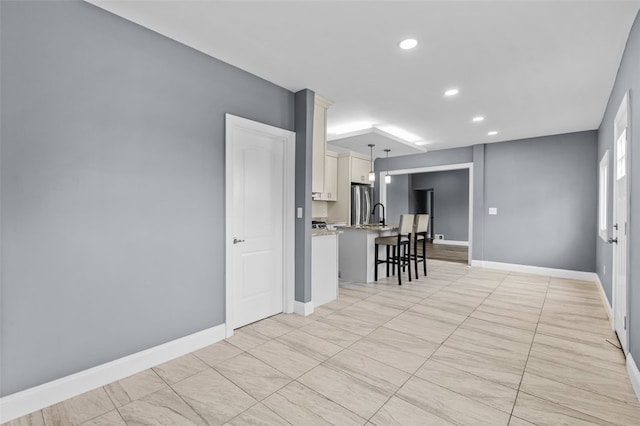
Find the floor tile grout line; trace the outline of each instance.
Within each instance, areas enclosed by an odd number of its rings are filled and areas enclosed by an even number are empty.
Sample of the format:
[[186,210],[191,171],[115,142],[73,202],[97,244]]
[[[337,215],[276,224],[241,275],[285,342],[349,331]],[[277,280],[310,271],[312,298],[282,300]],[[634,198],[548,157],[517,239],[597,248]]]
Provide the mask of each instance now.
[[549,289],[551,281],[551,277],[548,277],[548,281],[546,286],[545,297],[542,304],[536,325],[536,327],[534,331],[525,363],[518,387],[511,411],[511,415],[512,417],[517,401],[521,387],[524,376],[527,371],[527,366],[535,340],[540,322],[546,301],[549,293]]
[[[202,419],[205,424],[208,422],[204,419],[200,413],[175,389],[173,387],[169,382],[152,368],[151,369],[168,387],[171,391],[177,395],[179,399],[183,401],[191,410],[195,412],[198,417]],[[198,372],[175,383],[174,385],[179,383],[192,377],[206,370],[197,371]],[[208,366],[205,362],[202,363],[212,370],[212,367]],[[124,421],[124,417],[120,411],[118,410],[121,416]],[[133,401],[126,405],[128,405],[135,401]],[[125,407],[124,404],[121,408]],[[199,358],[196,356],[197,360]]]
[[[547,335],[546,333],[538,332],[538,327],[540,323],[548,296],[550,290],[552,277],[549,277],[549,281],[545,295],[545,299],[543,303],[538,321],[527,359],[516,397],[512,410],[512,416],[517,400],[517,398],[520,392],[546,401],[583,414],[604,421],[609,421],[596,415],[589,414],[582,411],[575,407],[570,407],[557,401],[553,401],[542,396],[533,395],[520,389],[524,375],[527,371],[526,369],[529,359],[531,356],[531,350],[535,342],[535,338],[538,334]],[[609,399],[626,405],[630,403],[626,401],[600,394],[584,388],[557,380],[545,377],[542,378],[570,387],[594,394],[604,398]],[[553,336],[551,337],[557,337],[561,339],[565,339],[563,337]]]
[[[446,339],[441,342],[438,346],[417,369],[410,376],[403,384],[399,386],[397,390],[389,397],[368,420],[370,423],[374,416],[394,397],[397,397],[410,404],[416,406],[397,395],[399,390],[410,380],[415,377],[422,380],[426,380],[416,375],[416,373],[422,369],[426,363],[430,361],[432,356],[441,348],[451,335],[455,333],[460,327],[470,316],[476,310],[474,309],[449,335]],[[497,409],[474,399],[446,387],[437,384],[427,380],[434,385],[439,386],[449,391],[457,394],[481,404],[494,409]],[[488,294],[478,305],[479,306],[500,286],[506,277],[506,275],[501,282],[495,287],[493,291]],[[448,287],[453,284],[460,279],[467,275],[465,274],[440,289],[436,293]],[[442,418],[436,414],[431,412],[429,413],[437,417]],[[501,410],[498,410],[506,414],[511,415]],[[446,418],[442,420],[448,421]]]

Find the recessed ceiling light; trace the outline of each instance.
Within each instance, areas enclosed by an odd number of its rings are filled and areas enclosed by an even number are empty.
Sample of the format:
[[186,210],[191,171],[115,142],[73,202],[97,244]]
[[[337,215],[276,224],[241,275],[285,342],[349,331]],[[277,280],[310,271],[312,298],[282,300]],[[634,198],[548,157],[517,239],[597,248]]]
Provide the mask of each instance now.
[[449,89],[444,92],[444,96],[449,97],[451,97],[456,95],[460,92],[459,91],[458,89]]
[[396,126],[386,125],[388,126],[376,126],[376,128],[382,131],[392,135],[408,142],[413,142],[420,141],[422,138]]
[[498,132],[496,131],[490,131],[486,134],[489,136],[494,136],[498,134]]
[[419,141],[415,142],[415,145],[419,146],[423,146],[428,144],[430,142],[424,141]]
[[473,117],[472,120],[474,122],[480,122],[484,121],[485,117],[483,116],[475,116],[477,117]]
[[412,38],[408,38],[403,40],[399,42],[399,47],[404,50],[409,50],[414,48],[418,45],[418,41],[417,40]]

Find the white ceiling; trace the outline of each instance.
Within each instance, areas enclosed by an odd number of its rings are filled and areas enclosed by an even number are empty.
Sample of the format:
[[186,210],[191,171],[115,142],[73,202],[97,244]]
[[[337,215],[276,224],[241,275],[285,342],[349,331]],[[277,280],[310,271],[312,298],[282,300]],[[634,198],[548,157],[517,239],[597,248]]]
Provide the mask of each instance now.
[[[356,122],[367,122],[374,125],[396,125],[430,143],[416,151],[440,149],[593,129],[599,126],[616,74],[629,31],[640,5],[639,1],[411,1],[253,1],[125,1],[87,0],[96,5],[292,91],[308,88],[334,102],[328,113],[328,128]],[[361,152],[370,153],[366,143],[376,143],[375,156],[383,156],[381,143],[392,149],[391,156],[411,151],[411,146],[374,132],[351,139]],[[396,44],[405,37],[417,38],[420,43],[415,50],[401,51]],[[445,99],[442,92],[453,87],[460,89],[460,95]],[[476,115],[486,116],[484,123],[472,123],[471,118]],[[349,137],[331,143],[348,147]],[[500,131],[497,136],[486,136],[489,130]]]

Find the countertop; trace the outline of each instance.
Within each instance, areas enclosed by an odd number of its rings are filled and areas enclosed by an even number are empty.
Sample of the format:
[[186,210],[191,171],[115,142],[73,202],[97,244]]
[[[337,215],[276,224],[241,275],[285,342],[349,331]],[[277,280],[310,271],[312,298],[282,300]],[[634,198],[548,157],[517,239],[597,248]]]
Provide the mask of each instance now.
[[397,225],[388,225],[384,226],[378,224],[374,225],[368,225],[346,226],[336,226],[336,228],[347,230],[372,231],[378,232],[381,231],[391,231],[399,229]]
[[343,232],[338,230],[318,229],[314,229],[316,230],[312,230],[312,237],[319,236],[337,235],[342,233]]

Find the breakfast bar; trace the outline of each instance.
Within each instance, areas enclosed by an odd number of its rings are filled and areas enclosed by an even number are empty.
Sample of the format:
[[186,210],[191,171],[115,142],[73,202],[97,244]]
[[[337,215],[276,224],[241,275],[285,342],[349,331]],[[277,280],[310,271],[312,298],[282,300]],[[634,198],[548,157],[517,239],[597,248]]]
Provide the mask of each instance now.
[[[339,271],[340,281],[347,282],[369,283],[374,281],[375,249],[375,240],[377,237],[394,235],[397,230],[397,226],[368,225],[359,225],[357,226],[342,226],[338,227],[342,233],[339,239]],[[380,276],[386,276],[386,268],[385,271],[379,270]]]

